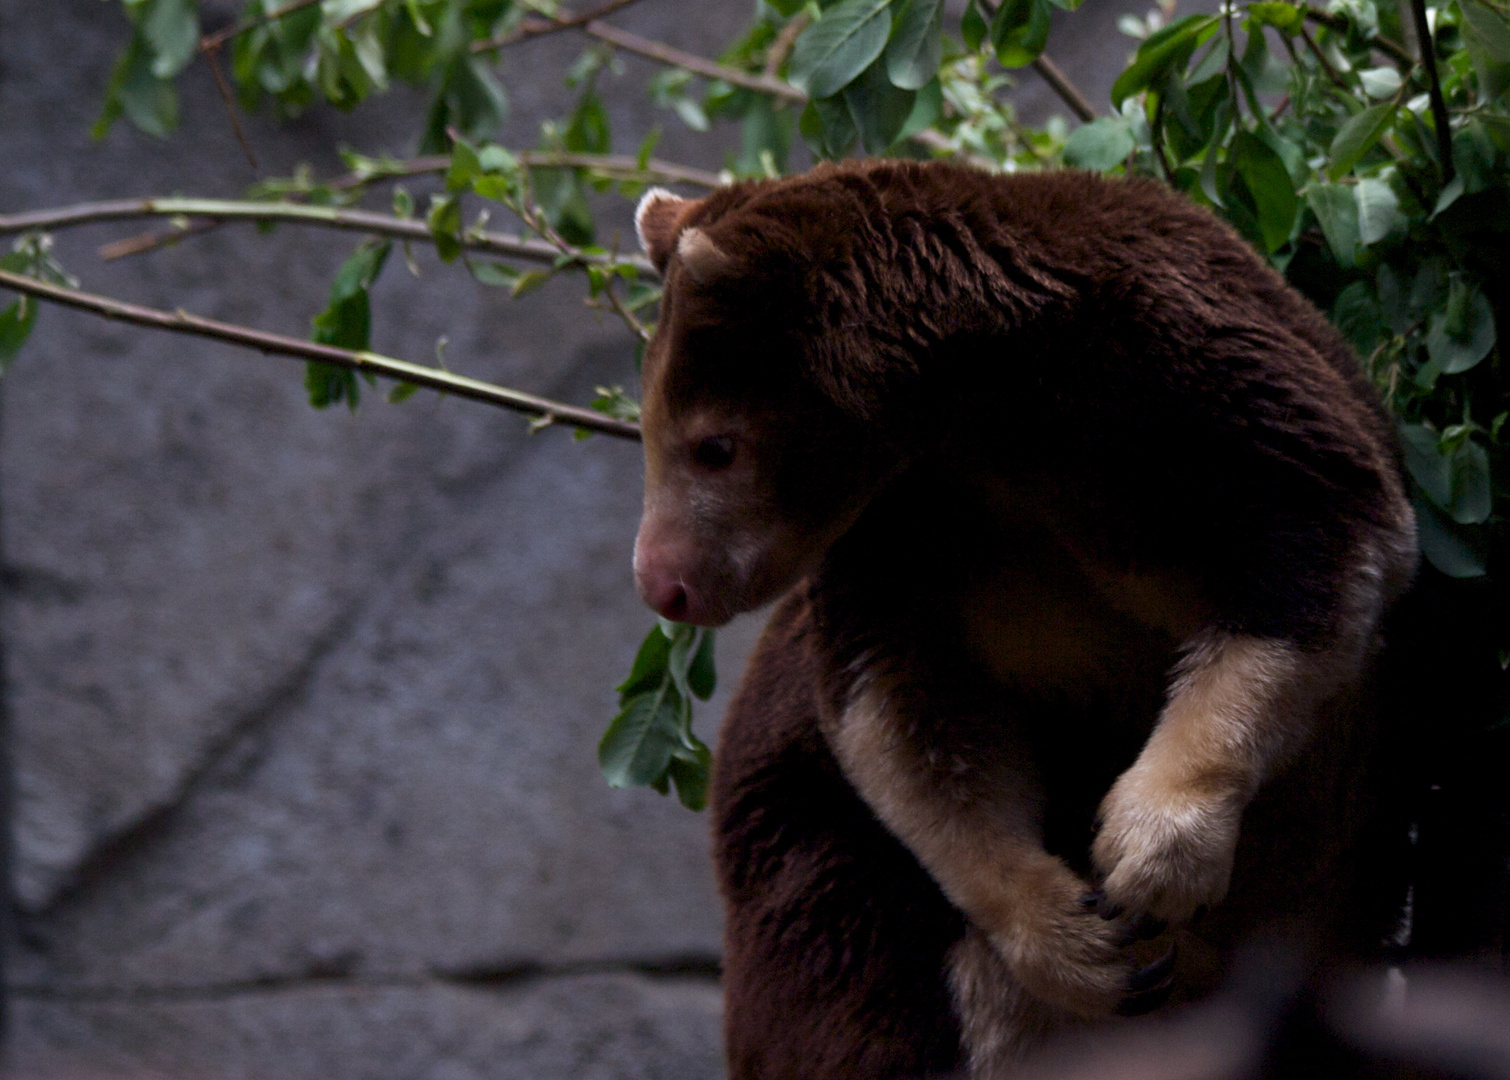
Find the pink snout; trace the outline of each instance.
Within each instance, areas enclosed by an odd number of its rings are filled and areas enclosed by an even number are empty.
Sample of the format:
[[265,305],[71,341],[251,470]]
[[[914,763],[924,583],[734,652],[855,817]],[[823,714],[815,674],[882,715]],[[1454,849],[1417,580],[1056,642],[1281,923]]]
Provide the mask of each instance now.
[[727,615],[721,617],[709,610],[707,600],[696,585],[698,563],[694,550],[684,542],[655,535],[643,525],[635,547],[634,568],[637,589],[646,604],[663,617],[674,621],[709,626],[726,621]]

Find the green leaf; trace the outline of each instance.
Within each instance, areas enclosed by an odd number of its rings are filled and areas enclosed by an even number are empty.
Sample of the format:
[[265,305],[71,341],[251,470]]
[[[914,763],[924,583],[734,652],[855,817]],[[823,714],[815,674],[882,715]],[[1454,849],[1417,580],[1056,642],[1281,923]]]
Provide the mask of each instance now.
[[1487,573],[1487,534],[1482,527],[1459,525],[1429,501],[1416,497],[1415,502],[1419,542],[1423,553],[1432,565],[1447,576],[1459,579],[1481,577]]
[[1380,304],[1370,284],[1365,281],[1355,281],[1339,293],[1333,307],[1333,321],[1361,356],[1368,356],[1385,335],[1386,328]]
[[1458,0],[1464,18],[1459,28],[1479,81],[1480,91],[1487,100],[1495,100],[1510,87],[1510,26],[1500,16],[1476,0]]
[[0,314],[0,376],[4,375],[33,330],[36,320],[39,306],[33,297],[22,295]]
[[1399,91],[1403,81],[1398,70],[1388,65],[1359,71],[1358,75],[1363,89],[1368,96],[1375,99],[1389,98]]
[[325,19],[328,23],[335,24],[353,20],[358,16],[381,7],[385,0],[323,0],[320,6]]
[[1486,357],[1496,342],[1496,330],[1491,306],[1482,291],[1455,274],[1451,280],[1446,308],[1432,315],[1426,339],[1427,352],[1445,374],[1455,374],[1470,370]]
[[596,387],[597,396],[590,401],[590,407],[599,412],[615,418],[639,422],[641,410],[640,403],[628,395],[621,386]]
[[1452,494],[1451,515],[1458,524],[1481,524],[1489,518],[1492,508],[1490,463],[1487,449],[1475,439],[1465,438],[1455,449],[1451,457]]
[[306,366],[305,385],[311,405],[316,408],[322,409],[345,399],[354,410],[359,396],[359,386],[353,370],[319,361],[310,361]]
[[[583,94],[572,114],[563,135],[564,148],[571,152],[597,154],[608,153],[611,141],[607,111],[601,99],[595,92],[590,91]],[[706,130],[706,118],[702,120],[704,127],[697,130]]]
[[1398,197],[1387,181],[1381,178],[1366,178],[1360,180],[1354,187],[1353,191],[1358,210],[1359,242],[1365,245],[1372,245],[1392,236],[1403,236],[1408,227],[1408,221],[1400,209]]
[[812,99],[826,98],[835,94],[869,67],[882,53],[890,33],[890,17],[888,0],[842,0],[837,4],[823,11],[822,16],[802,33],[793,48],[788,79]]
[[842,99],[831,99],[810,100],[799,120],[799,132],[816,157],[828,160],[837,160],[847,155],[857,139],[857,134],[851,114]]
[[1379,141],[1393,120],[1394,106],[1389,102],[1383,102],[1366,108],[1346,121],[1338,131],[1329,148],[1328,155],[1331,161],[1326,174],[1334,181],[1339,180],[1352,170],[1353,166]]
[[1276,0],[1248,4],[1247,11],[1250,18],[1262,24],[1270,25],[1289,35],[1299,35],[1304,27],[1304,10],[1301,6]]
[[1436,202],[1430,215],[1430,219],[1434,219],[1454,204],[1465,192],[1465,182],[1463,176],[1459,175],[1441,189]]
[[1407,467],[1412,477],[1429,499],[1444,509],[1450,508],[1453,502],[1450,460],[1441,452],[1439,434],[1427,425],[1416,423],[1402,423],[1398,425]]
[[[391,248],[390,242],[365,242],[343,264],[332,283],[328,306],[313,319],[313,342],[361,352],[370,345],[371,310],[368,290],[380,273]],[[313,407],[324,408],[343,399],[354,409],[359,401],[359,388],[354,372],[349,369],[317,361],[307,364],[305,382]]]
[[1233,158],[1237,172],[1242,178],[1252,198],[1258,224],[1267,252],[1272,254],[1288,241],[1293,232],[1300,203],[1284,161],[1264,140],[1248,131],[1240,131],[1234,140]]
[[1425,424],[1401,423],[1399,428],[1408,468],[1412,477],[1429,500],[1460,525],[1480,524],[1487,520],[1492,508],[1489,455],[1485,447],[1469,435],[1458,440],[1450,451],[1444,452],[1440,435]]
[[687,675],[688,684],[694,696],[705,701],[710,698],[716,687],[716,676],[714,651],[715,633],[712,629],[703,631],[699,647],[690,664]]
[[427,223],[439,257],[446,262],[454,261],[461,252],[460,234],[462,222],[460,200],[455,196],[436,197],[432,195],[432,202],[427,217]]
[[671,637],[664,632],[658,622],[646,636],[638,650],[629,675],[615,690],[622,695],[629,696],[644,693],[656,687],[665,674],[671,646]]
[[1168,72],[1185,63],[1197,48],[1215,33],[1220,23],[1220,16],[1189,15],[1176,20],[1146,39],[1140,46],[1133,62],[1118,78],[1114,84],[1111,93],[1113,107],[1119,109],[1126,98],[1151,87]]
[[599,745],[598,756],[601,771],[610,787],[647,786],[663,779],[681,742],[679,735],[680,700],[667,678],[655,691],[630,697],[610,724]]
[[897,137],[898,142],[908,138],[935,125],[943,112],[943,99],[941,81],[935,78],[916,93],[912,109]]
[[172,79],[195,57],[200,37],[199,20],[192,0],[155,0],[142,23],[142,32],[154,55],[151,64],[151,72],[157,79]]
[[1048,0],[1003,0],[990,26],[990,39],[999,63],[1008,68],[1022,67],[1030,63],[1040,55],[1045,47],[1051,26],[1053,8]]
[[701,811],[706,807],[708,786],[711,770],[711,760],[707,762],[691,762],[676,756],[671,762],[668,769],[669,776],[675,784],[678,799],[688,810]]
[[1185,78],[1186,84],[1191,87],[1195,86],[1224,73],[1230,56],[1229,44],[1225,37],[1219,37],[1198,64]]
[[102,113],[90,133],[96,138],[102,138],[116,118],[123,115],[140,130],[160,138],[167,137],[178,125],[178,99],[172,83],[153,74],[149,49],[139,34],[134,36],[113,71]]
[[620,712],[613,720],[599,745],[599,764],[610,786],[647,785],[665,795],[673,783],[682,804],[696,811],[705,805],[712,754],[692,731],[690,694],[705,698],[712,691],[712,631],[660,619],[641,645],[628,678],[620,687]]
[[[391,243],[370,241],[359,246],[343,264],[333,281],[330,298],[332,303],[344,301],[366,291],[379,276],[391,249]],[[365,340],[361,345],[352,347],[366,348]]]
[[894,86],[908,90],[919,90],[936,77],[942,57],[942,21],[945,0],[903,0],[900,11],[895,18],[895,27],[884,54],[887,75]]
[[1306,201],[1316,216],[1335,259],[1341,267],[1350,268],[1356,264],[1356,253],[1360,235],[1357,203],[1352,193],[1346,186],[1333,184],[1313,184],[1306,191]]
[[507,264],[499,262],[478,262],[469,260],[467,266],[474,279],[485,285],[512,289],[521,275],[521,271]]
[[453,193],[464,190],[470,185],[473,179],[481,170],[481,164],[476,150],[466,140],[457,140],[452,147],[450,166],[446,174],[445,181],[446,190]]
[[535,291],[542,287],[553,276],[551,271],[537,270],[532,270],[520,274],[513,284],[510,297],[516,299]]
[[453,128],[469,139],[480,141],[493,135],[501,125],[507,110],[507,98],[503,89],[484,62],[478,57],[464,55],[452,60],[447,66],[432,104],[420,150],[421,154],[445,153],[450,145],[449,130]]
[[1063,155],[1066,164],[1075,167],[1100,172],[1109,170],[1123,163],[1136,145],[1130,123],[1121,116],[1103,116],[1074,130],[1064,144]]
[[884,62],[878,60],[841,92],[864,151],[876,156],[886,151],[898,138],[913,109],[916,93],[911,90],[898,89],[889,80]]
[[392,404],[397,404],[406,400],[421,388],[418,384],[407,382],[400,382],[390,390],[387,396],[387,401]]
[[967,50],[973,53],[979,51],[985,41],[989,31],[989,27],[975,0],[970,0],[962,17],[961,26],[962,39]]

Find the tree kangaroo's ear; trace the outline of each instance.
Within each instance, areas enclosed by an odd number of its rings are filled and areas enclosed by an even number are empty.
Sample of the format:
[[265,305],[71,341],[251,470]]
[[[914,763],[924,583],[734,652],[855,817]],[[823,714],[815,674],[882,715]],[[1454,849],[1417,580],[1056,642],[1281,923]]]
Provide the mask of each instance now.
[[635,226],[642,249],[658,271],[664,274],[667,263],[676,246],[677,237],[686,218],[700,205],[702,200],[688,200],[674,194],[663,188],[653,187],[644,194],[638,205],[635,215]]

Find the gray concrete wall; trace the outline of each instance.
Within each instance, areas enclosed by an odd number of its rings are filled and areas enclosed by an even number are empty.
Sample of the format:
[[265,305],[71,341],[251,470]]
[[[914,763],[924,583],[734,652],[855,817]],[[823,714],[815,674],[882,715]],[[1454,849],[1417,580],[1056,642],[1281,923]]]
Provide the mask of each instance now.
[[[8,962],[11,1070],[33,1076],[124,1074],[246,1078],[717,1077],[719,919],[701,818],[647,791],[610,792],[598,776],[593,751],[648,616],[635,597],[628,562],[638,505],[639,449],[603,437],[576,444],[562,431],[528,437],[518,416],[424,393],[397,407],[371,394],[357,413],[309,409],[297,364],[51,309],[0,390],[0,633],[17,790],[15,884],[23,916]],[[0,1],[0,207],[7,211],[168,192],[235,196],[252,177],[202,64],[187,79],[182,133],[159,143],[120,125],[101,143],[87,137],[124,27],[118,4],[90,0]],[[632,377],[626,335],[582,309],[574,281],[513,303],[421,253],[418,281],[393,260],[381,285],[374,348],[424,361],[444,333],[453,370],[573,400]],[[283,228],[269,237],[233,226],[144,258],[101,264],[96,245],[138,229],[115,225],[59,234],[60,257],[94,291],[302,336],[353,238]],[[332,145],[407,152],[419,127],[419,98],[402,91],[351,118],[321,110],[282,126],[257,116],[247,123],[265,175],[287,174],[299,160],[333,174]],[[747,0],[654,0],[615,20],[646,35],[714,56],[748,16]],[[509,53],[510,143],[533,146],[534,123],[567,107],[555,75],[581,43],[554,37]],[[623,150],[659,122],[664,157],[717,168],[719,151],[649,105],[638,89],[649,69],[631,60],[613,108]],[[1116,12],[1089,11],[1057,50],[1100,102],[1130,43],[1105,32]],[[725,687],[758,625],[752,618],[723,637]],[[1029,111],[1044,111],[1043,90],[1025,73]],[[717,703],[699,724],[711,738]]]

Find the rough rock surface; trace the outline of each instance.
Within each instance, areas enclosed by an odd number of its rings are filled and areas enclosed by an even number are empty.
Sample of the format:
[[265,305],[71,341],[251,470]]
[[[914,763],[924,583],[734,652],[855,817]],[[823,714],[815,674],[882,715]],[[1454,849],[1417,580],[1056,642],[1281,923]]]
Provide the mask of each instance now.
[[[0,635],[16,785],[14,883],[24,916],[6,964],[10,998],[7,1062],[16,1075],[256,1077],[717,1077],[719,919],[701,819],[650,793],[606,790],[593,751],[648,616],[634,595],[628,560],[638,507],[639,449],[604,437],[574,444],[563,431],[527,436],[518,416],[424,393],[397,407],[370,392],[358,412],[310,410],[294,363],[50,308],[0,391]],[[118,3],[0,4],[0,213],[151,193],[235,196],[253,178],[202,63],[186,84],[182,133],[160,143],[119,125],[100,143],[87,136],[124,29]],[[444,333],[453,370],[581,402],[597,383],[632,381],[625,335],[577,306],[578,283],[561,282],[517,303],[420,253],[418,282],[394,258],[381,284],[374,348],[423,361]],[[354,238],[230,226],[149,256],[101,264],[96,246],[150,226],[111,225],[58,233],[59,256],[92,291],[302,336]],[[419,129],[419,98],[397,91],[386,108],[246,123],[264,175],[287,175],[300,160],[333,174],[332,144],[404,153]],[[614,17],[626,29],[715,56],[748,16],[747,0],[655,1]],[[549,37],[508,54],[512,144],[533,145],[533,123],[568,109],[569,92],[531,71],[560,72],[581,42]],[[633,60],[610,107],[626,141],[660,123],[665,157],[717,168],[714,152],[638,92],[649,67]],[[1101,100],[1128,43],[1107,37],[1064,45],[1062,59]],[[720,639],[725,693],[759,624],[750,618]],[[711,736],[717,701],[699,723]],[[202,4],[211,17],[240,5]]]

